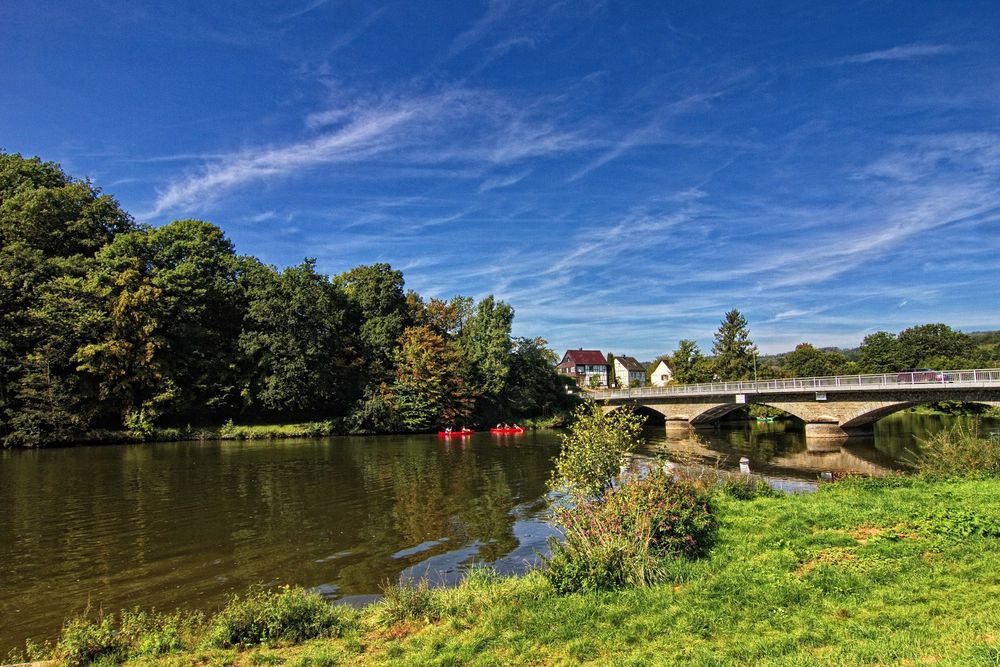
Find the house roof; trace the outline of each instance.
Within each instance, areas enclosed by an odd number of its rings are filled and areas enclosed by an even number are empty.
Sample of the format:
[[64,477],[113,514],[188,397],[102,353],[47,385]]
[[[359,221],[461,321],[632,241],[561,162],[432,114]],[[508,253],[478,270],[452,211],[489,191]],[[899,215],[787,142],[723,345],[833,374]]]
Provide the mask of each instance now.
[[607,365],[607,358],[598,350],[587,350],[580,349],[576,350],[568,350],[564,355],[561,367],[565,364],[570,365]]
[[668,370],[672,370],[671,364],[666,360],[664,359],[660,359],[657,363],[654,369],[659,367],[661,364],[666,366]]
[[629,371],[640,371],[645,372],[646,369],[644,365],[632,357],[626,356],[619,356],[615,358],[625,369]]

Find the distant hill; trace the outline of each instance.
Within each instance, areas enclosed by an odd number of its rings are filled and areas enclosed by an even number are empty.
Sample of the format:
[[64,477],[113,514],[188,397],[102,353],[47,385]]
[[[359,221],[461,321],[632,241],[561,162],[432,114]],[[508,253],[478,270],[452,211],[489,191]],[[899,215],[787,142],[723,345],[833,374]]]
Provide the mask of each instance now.
[[995,331],[973,332],[969,332],[968,335],[974,339],[977,344],[996,344],[1000,343],[1000,330]]

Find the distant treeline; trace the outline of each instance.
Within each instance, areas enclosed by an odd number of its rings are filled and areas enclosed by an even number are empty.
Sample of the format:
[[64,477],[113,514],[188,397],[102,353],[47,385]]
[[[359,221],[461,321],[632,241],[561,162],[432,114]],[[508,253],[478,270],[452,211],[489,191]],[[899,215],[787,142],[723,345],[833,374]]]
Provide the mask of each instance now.
[[858,349],[817,348],[806,342],[799,344],[794,351],[777,355],[760,356],[750,337],[747,321],[737,309],[726,314],[716,333],[711,355],[704,355],[694,341],[682,339],[674,352],[657,358],[649,367],[650,374],[660,359],[667,361],[674,373],[674,381],[687,384],[717,380],[742,380],[862,374],[894,373],[917,368],[944,370],[1000,367],[1000,332],[979,332],[967,334],[940,323],[925,324],[905,329],[897,334],[883,331],[867,335]]
[[308,419],[333,420],[344,432],[401,432],[544,416],[562,411],[571,400],[554,368],[555,357],[541,338],[511,338],[513,307],[490,296],[477,303],[464,296],[441,302],[404,290],[403,274],[386,264],[362,265],[332,278],[317,272],[313,259],[282,270],[238,254],[220,228],[199,220],[178,220],[157,228],[137,224],[115,201],[88,182],[72,179],[55,164],[0,152],[0,442],[5,446],[30,446],[83,439],[94,429],[123,429],[140,438],[159,425],[219,423],[232,418],[254,421]]

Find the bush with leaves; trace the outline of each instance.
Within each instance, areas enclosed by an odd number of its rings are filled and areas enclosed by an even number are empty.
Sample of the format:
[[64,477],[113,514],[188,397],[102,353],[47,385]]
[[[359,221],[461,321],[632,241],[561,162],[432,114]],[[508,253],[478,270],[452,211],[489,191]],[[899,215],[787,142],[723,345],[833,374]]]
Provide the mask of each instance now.
[[555,461],[555,469],[550,484],[553,488],[570,490],[586,495],[598,495],[611,486],[613,480],[627,460],[628,454],[636,449],[641,441],[641,431],[644,419],[628,408],[620,408],[605,415],[598,403],[588,402],[578,407],[574,414],[575,420],[567,433],[563,435],[561,451]]
[[676,479],[661,469],[648,471],[645,477],[630,478],[599,497],[574,497],[572,503],[556,509],[555,518],[566,540],[554,543],[545,573],[558,592],[611,589],[626,586],[648,586],[661,581],[665,575],[664,558],[694,558],[704,555],[713,543],[717,527],[708,493],[687,482]]
[[422,619],[430,621],[439,619],[439,610],[436,606],[434,598],[426,578],[422,578],[418,582],[404,581],[394,585],[390,584],[385,585],[382,590],[383,598],[378,608],[379,612],[378,616],[385,626],[389,626],[396,623]]
[[960,422],[952,427],[941,431],[928,438],[921,441],[917,469],[923,473],[942,476],[976,474],[1000,475],[1000,439],[983,437],[977,422],[968,424]]
[[750,500],[758,498],[780,497],[782,493],[771,486],[762,478],[745,475],[730,475],[723,480],[720,488],[724,494],[738,500]]
[[284,587],[275,591],[253,590],[242,597],[234,597],[212,620],[207,639],[208,643],[221,648],[259,645],[280,642],[294,643],[314,638],[339,635],[355,612],[342,606],[334,606],[317,594],[308,592],[300,588]]
[[69,666],[100,664],[117,664],[142,656],[156,656],[190,647],[201,628],[204,621],[203,614],[180,612],[165,614],[137,609],[131,611],[123,610],[117,618],[113,613],[92,618],[88,609],[84,614],[67,621],[55,646],[33,657],[47,657]]

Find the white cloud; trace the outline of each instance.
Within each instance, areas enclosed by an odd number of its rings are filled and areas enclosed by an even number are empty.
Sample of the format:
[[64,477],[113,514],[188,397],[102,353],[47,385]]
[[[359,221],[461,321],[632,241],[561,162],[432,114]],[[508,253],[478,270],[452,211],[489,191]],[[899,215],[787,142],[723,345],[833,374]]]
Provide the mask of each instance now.
[[830,64],[864,64],[883,61],[904,61],[927,57],[953,53],[958,50],[953,46],[948,44],[909,44],[882,50],[868,52],[847,56],[833,60]]
[[508,187],[519,182],[528,176],[532,172],[529,170],[519,172],[490,178],[483,181],[479,188],[479,192],[485,192],[491,190]]
[[[215,159],[201,169],[175,180],[159,191],[151,210],[142,217],[155,217],[171,212],[196,210],[236,188],[253,182],[288,177],[320,165],[363,164],[383,175],[388,168],[396,178],[419,177],[421,169],[447,167],[452,171],[476,165],[482,171],[493,165],[508,165],[523,161],[593,148],[598,142],[576,130],[566,131],[545,117],[552,113],[540,103],[521,105],[489,91],[456,88],[421,96],[387,96],[307,114],[306,125],[320,134],[294,143],[250,148]],[[483,191],[512,184],[529,173],[528,169],[485,181]],[[480,176],[479,170],[466,171],[461,178]],[[376,165],[375,158],[393,157]],[[436,172],[423,175],[449,175]]]

